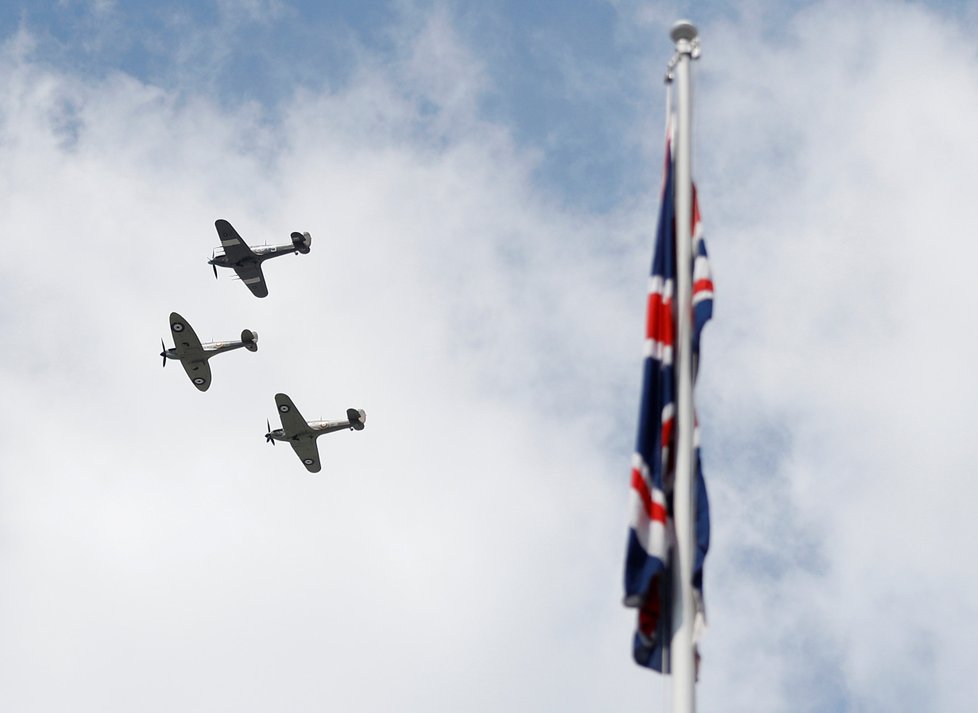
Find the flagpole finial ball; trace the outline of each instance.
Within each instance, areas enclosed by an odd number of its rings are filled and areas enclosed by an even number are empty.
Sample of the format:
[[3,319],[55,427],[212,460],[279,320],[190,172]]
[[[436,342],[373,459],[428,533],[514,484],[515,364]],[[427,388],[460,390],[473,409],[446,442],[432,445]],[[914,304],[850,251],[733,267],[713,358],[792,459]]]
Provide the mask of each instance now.
[[670,33],[671,39],[677,44],[682,41],[690,42],[698,37],[698,30],[694,24],[685,20],[679,20],[673,27]]

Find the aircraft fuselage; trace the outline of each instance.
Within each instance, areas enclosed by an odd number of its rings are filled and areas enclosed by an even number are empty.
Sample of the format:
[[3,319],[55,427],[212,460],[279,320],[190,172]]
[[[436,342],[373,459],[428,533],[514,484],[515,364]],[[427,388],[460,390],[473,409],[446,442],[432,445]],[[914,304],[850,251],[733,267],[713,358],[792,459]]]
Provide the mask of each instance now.
[[189,356],[179,356],[175,348],[169,348],[165,350],[166,358],[178,361],[186,360],[192,362],[197,361],[206,360],[217,354],[241,348],[249,348],[249,343],[241,341],[220,341],[202,344],[202,352],[193,354]]
[[254,255],[249,255],[236,261],[223,254],[215,256],[207,263],[218,267],[229,268],[233,268],[248,265],[259,264],[271,258],[289,254],[300,254],[293,244],[284,244],[286,245],[266,246],[259,246],[250,248]]
[[286,442],[300,438],[307,437],[317,437],[323,434],[346,428],[353,428],[348,420],[317,420],[315,421],[307,421],[306,424],[313,433],[298,434],[291,437],[286,436],[283,428],[275,429],[269,432],[272,439],[279,441]]

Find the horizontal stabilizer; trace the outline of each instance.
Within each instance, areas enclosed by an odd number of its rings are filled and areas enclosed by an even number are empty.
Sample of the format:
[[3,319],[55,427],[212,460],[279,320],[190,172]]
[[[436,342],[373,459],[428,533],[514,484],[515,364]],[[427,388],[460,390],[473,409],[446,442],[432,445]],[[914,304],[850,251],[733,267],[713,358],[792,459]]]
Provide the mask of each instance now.
[[366,416],[365,411],[361,409],[355,409],[351,408],[347,410],[347,416],[351,426],[355,430],[359,431],[364,429]]

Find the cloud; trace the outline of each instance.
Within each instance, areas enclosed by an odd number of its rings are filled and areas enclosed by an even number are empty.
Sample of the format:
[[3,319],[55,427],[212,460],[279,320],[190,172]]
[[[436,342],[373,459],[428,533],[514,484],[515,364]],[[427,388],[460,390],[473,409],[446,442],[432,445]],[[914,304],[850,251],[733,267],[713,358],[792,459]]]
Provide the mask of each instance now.
[[[627,661],[631,615],[618,605],[628,459],[638,391],[642,297],[658,178],[638,187],[611,211],[593,212],[538,182],[544,149],[520,145],[513,127],[484,117],[482,99],[501,82],[444,10],[407,9],[392,32],[390,56],[359,48],[345,82],[295,86],[279,110],[117,70],[82,75],[44,62],[28,29],[7,40],[0,55],[0,229],[7,237],[0,269],[0,382],[11,406],[0,414],[0,579],[0,708],[15,710],[305,710],[327,706],[360,710],[644,710],[665,684]],[[978,73],[965,29],[923,5],[827,3],[798,9],[781,33],[762,38],[746,16],[715,15],[701,23],[705,54],[697,65],[697,172],[718,287],[717,317],[708,329],[698,396],[715,525],[706,583],[710,622],[699,694],[702,707],[763,710],[968,709],[975,574],[962,558],[976,534],[969,510],[974,449],[967,427],[976,343],[968,329],[974,249],[968,237]],[[313,252],[268,263],[269,298],[258,302],[231,279],[213,280],[208,265],[216,217],[226,217],[252,243],[284,240],[292,229],[312,232]],[[261,439],[276,391],[288,392],[307,418],[336,416],[352,405],[368,411],[367,429],[322,439],[323,474],[310,478],[288,447],[265,447]],[[216,357],[212,390],[199,395],[175,364],[161,372],[156,348],[170,310],[182,312],[205,340],[257,329],[261,350]],[[201,76],[218,78],[228,58],[207,53],[189,38],[185,56],[199,58]],[[260,15],[282,6],[253,2]]]
[[[5,590],[0,598],[3,707],[27,711],[72,706],[78,710],[305,709],[322,704],[376,711],[398,705],[481,710],[603,700],[582,675],[563,680],[582,665],[575,646],[552,647],[552,638],[589,641],[586,661],[618,644],[598,622],[622,617],[617,602],[620,489],[601,478],[607,466],[588,438],[611,439],[616,429],[599,364],[608,338],[629,341],[633,324],[608,323],[620,299],[601,290],[618,277],[583,260],[606,246],[605,225],[556,206],[532,181],[533,164],[501,127],[478,119],[472,101],[481,80],[445,20],[434,18],[392,71],[368,64],[348,90],[332,93],[298,92],[279,125],[270,125],[250,106],[227,108],[204,96],[176,94],[119,72],[93,79],[51,69],[11,51],[3,57],[2,154],[7,171],[0,223],[12,240],[2,266],[4,332],[18,347],[2,357],[4,389],[18,409],[4,413],[0,519]],[[216,217],[228,217],[251,242],[282,239],[294,228],[313,233],[313,253],[267,265],[270,297],[261,303],[228,278],[214,282],[207,265]],[[260,438],[276,391],[288,391],[308,418],[335,416],[351,405],[367,409],[368,430],[322,441],[324,476],[310,479],[289,449],[265,447]],[[160,370],[156,344],[170,309],[183,313],[203,339],[233,336],[246,326],[260,332],[261,351],[217,357],[211,391],[197,394],[179,369]],[[452,58],[414,80],[431,55]],[[593,398],[582,404],[575,383]]]
[[[968,396],[975,386],[970,367],[978,344],[966,326],[972,298],[966,271],[976,252],[968,236],[975,138],[971,121],[978,87],[974,52],[955,24],[921,7],[879,4],[854,9],[830,2],[798,13],[782,37],[761,42],[730,21],[704,32],[712,62],[703,61],[699,114],[703,150],[698,155],[704,193],[715,197],[707,209],[720,290],[720,315],[708,339],[720,357],[705,370],[705,404],[715,393],[729,409],[714,416],[719,434],[740,433],[714,478],[728,489],[715,506],[719,518],[730,500],[747,501],[737,522],[721,526],[719,541],[762,542],[778,530],[789,533],[759,546],[790,566],[762,587],[733,577],[730,584],[769,603],[766,620],[748,618],[751,635],[720,655],[722,660],[746,646],[781,658],[783,691],[807,680],[812,710],[830,709],[840,700],[855,708],[903,709],[923,705],[961,711],[974,693],[946,679],[969,656],[963,636],[974,613],[966,593],[976,586],[974,570],[961,562],[952,542],[973,541],[976,534],[964,505],[973,494],[968,473],[976,455],[966,431]],[[776,444],[770,460],[750,454],[764,442]],[[718,626],[734,626],[727,601]],[[724,555],[716,551],[712,566],[727,568]],[[956,616],[934,618],[935,606]],[[821,687],[823,669],[835,683]]]

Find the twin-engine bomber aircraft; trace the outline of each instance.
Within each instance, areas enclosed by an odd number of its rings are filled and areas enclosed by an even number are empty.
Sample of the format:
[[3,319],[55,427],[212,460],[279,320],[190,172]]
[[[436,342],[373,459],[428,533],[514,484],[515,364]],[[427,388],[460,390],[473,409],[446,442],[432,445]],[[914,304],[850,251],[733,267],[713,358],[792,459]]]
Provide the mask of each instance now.
[[172,312],[170,316],[171,333],[175,344],[175,348],[167,349],[162,340],[163,351],[161,353],[164,368],[168,358],[179,360],[193,383],[200,391],[207,391],[211,382],[211,372],[207,361],[214,355],[244,347],[253,352],[258,350],[257,333],[247,329],[241,332],[241,341],[224,341],[202,344],[188,322],[176,312]]
[[301,233],[295,232],[291,233],[291,244],[272,246],[258,246],[251,248],[244,243],[238,233],[227,220],[218,219],[215,224],[224,253],[214,256],[208,262],[213,268],[216,279],[218,267],[232,268],[256,297],[262,298],[267,296],[268,292],[260,264],[268,259],[291,253],[298,254],[310,253],[311,237],[308,232]]
[[283,427],[273,431],[267,421],[268,431],[265,436],[266,442],[274,444],[275,440],[289,442],[309,472],[316,473],[322,469],[316,439],[321,435],[344,429],[363,430],[366,414],[362,409],[347,409],[347,421],[315,421],[307,422],[298,411],[289,396],[279,393],[274,397]]

